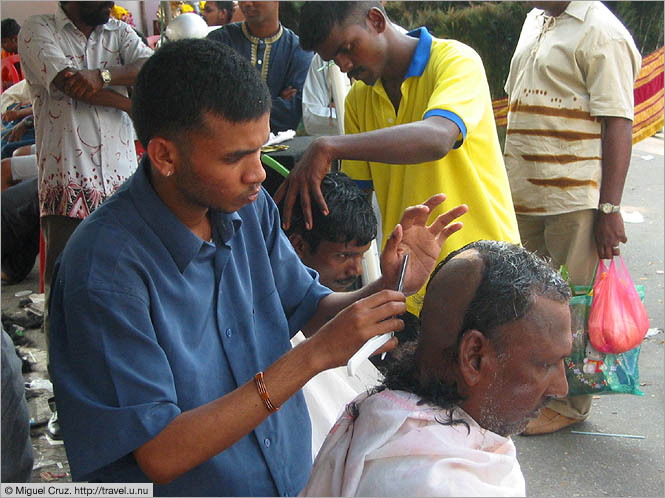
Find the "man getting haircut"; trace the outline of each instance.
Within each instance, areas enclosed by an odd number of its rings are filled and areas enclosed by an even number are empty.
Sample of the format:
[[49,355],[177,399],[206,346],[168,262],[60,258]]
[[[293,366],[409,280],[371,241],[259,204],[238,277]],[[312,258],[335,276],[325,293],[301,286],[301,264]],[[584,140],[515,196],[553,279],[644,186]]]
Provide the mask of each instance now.
[[552,398],[565,396],[567,392],[564,358],[571,353],[572,339],[569,305],[570,287],[545,261],[519,246],[496,241],[477,241],[451,253],[435,270],[429,282],[421,316],[421,329],[418,341],[403,346],[395,362],[389,366],[382,387],[353,401],[331,431],[318,456],[308,483],[302,494],[308,496],[525,496],[525,484],[511,436],[520,432]]
[[321,283],[335,291],[346,291],[355,283],[362,272],[362,257],[368,249],[377,232],[377,220],[371,205],[364,194],[348,176],[340,172],[330,172],[322,180],[322,191],[330,210],[328,215],[324,216],[319,208],[314,206],[313,213],[315,222],[312,230],[306,230],[302,212],[296,208],[290,227],[286,232],[298,255],[305,264],[319,273]]

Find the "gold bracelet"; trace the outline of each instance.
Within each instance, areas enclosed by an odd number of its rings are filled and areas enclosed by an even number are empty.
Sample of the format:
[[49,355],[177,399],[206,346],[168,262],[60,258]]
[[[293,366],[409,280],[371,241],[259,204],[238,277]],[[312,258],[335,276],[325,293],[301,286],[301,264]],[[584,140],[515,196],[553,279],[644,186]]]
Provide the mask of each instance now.
[[259,395],[268,411],[271,413],[278,411],[280,407],[273,404],[268,393],[264,383],[264,375],[262,370],[255,375],[254,379]]

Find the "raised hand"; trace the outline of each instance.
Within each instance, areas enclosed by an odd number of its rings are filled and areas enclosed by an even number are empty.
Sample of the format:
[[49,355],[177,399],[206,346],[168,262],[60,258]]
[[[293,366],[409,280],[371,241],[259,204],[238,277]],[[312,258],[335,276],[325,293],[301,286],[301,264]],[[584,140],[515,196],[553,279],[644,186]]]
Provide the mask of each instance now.
[[446,194],[438,194],[429,198],[424,204],[410,207],[405,210],[400,221],[391,234],[381,255],[381,266],[385,288],[395,288],[399,274],[400,264],[406,251],[410,254],[410,258],[405,277],[403,291],[406,296],[418,291],[426,282],[441,252],[442,246],[449,237],[463,227],[462,222],[452,222],[468,211],[468,207],[464,204],[457,206],[436,218],[430,226],[426,225],[428,217],[435,208],[444,202]]

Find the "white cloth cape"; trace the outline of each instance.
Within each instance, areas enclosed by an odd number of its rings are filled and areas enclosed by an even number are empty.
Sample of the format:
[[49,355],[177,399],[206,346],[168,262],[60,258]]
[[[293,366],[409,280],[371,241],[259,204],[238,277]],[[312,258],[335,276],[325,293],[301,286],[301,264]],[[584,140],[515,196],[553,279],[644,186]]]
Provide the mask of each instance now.
[[[348,376],[346,366],[326,370],[313,377],[303,388],[303,393],[307,404],[312,426],[312,460],[316,456],[328,433],[342,412],[347,403],[351,402],[359,394],[365,392],[381,383],[383,377],[369,360],[365,360],[359,366],[354,376]],[[301,331],[292,338],[291,342],[294,347],[306,339]]]
[[512,440],[483,429],[463,410],[455,409],[454,418],[463,418],[469,425],[469,433],[463,424],[453,426],[443,425],[436,420],[447,420],[447,411],[427,405],[418,405],[419,397],[405,392],[386,390],[368,397],[365,393],[355,399],[360,413],[354,421],[347,410],[333,427],[315,461],[310,479],[300,496],[525,496],[525,482],[516,457],[516,450]]

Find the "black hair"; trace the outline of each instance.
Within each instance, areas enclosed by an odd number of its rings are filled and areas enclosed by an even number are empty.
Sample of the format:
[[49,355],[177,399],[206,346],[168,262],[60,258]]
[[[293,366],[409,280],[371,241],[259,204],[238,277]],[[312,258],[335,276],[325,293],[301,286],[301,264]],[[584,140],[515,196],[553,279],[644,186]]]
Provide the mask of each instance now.
[[340,243],[348,243],[354,241],[359,247],[367,244],[376,237],[377,229],[377,219],[370,203],[360,188],[346,174],[339,172],[330,172],[322,179],[321,190],[329,209],[329,214],[324,217],[317,203],[312,203],[313,229],[306,230],[302,211],[299,202],[296,202],[287,234],[299,233],[309,245],[312,252],[316,251],[321,241]]
[[230,22],[232,17],[233,13],[234,4],[233,1],[211,1],[209,2],[216,5],[218,10],[226,10],[228,15],[226,23]]
[[270,110],[271,100],[268,88],[250,62],[231,48],[221,43],[207,39],[185,39],[164,44],[146,61],[139,73],[132,96],[132,115],[136,132],[141,144],[146,148],[151,138],[159,134],[173,141],[186,142],[185,133],[202,129],[204,113],[209,112],[231,122],[238,123],[258,119]]
[[12,38],[18,35],[20,30],[20,26],[15,19],[10,18],[6,18],[1,21],[0,28],[1,34],[1,38]]
[[[459,345],[465,332],[474,329],[482,332],[500,352],[505,338],[500,337],[497,330],[499,326],[519,320],[528,314],[537,297],[541,296],[559,302],[568,302],[571,296],[571,289],[563,279],[546,261],[520,246],[505,242],[481,240],[469,244],[449,254],[435,269],[428,284],[428,288],[435,276],[445,264],[461,252],[471,249],[476,250],[483,262],[482,277],[475,294],[465,311],[455,346],[443,352],[442,361],[448,361],[451,365],[457,362]],[[453,425],[462,421],[452,419],[453,410],[464,400],[455,382],[448,383],[430,376],[425,381],[420,374],[415,358],[416,344],[407,344],[395,354],[395,361],[387,367],[382,387],[415,393],[426,403],[448,410],[448,421],[439,421],[445,425]]]
[[[304,50],[312,51],[327,40],[335,26],[344,26],[357,14],[366,14],[373,7],[379,8],[385,15],[385,11],[379,1],[309,1],[304,3],[300,15],[299,31],[300,45]],[[363,22],[365,17],[356,19]]]

